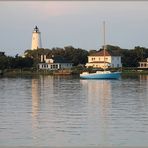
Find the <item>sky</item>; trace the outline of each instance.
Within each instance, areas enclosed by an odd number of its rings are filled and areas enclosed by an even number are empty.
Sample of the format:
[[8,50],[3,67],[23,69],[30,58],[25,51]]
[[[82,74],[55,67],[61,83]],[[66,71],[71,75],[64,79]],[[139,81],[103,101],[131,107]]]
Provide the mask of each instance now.
[[148,1],[119,1],[121,2],[113,1],[48,1],[0,1],[0,51],[4,51],[6,55],[10,55],[13,56],[17,54],[23,55],[24,51],[31,48],[31,44],[32,34],[33,28],[37,25],[41,33],[41,37],[42,43],[43,48],[63,47],[71,45],[76,48],[81,48],[87,50],[95,49],[97,50],[101,48],[103,44],[103,21],[107,22],[106,23],[106,44],[109,44],[121,47],[122,48],[132,49],[136,46],[148,47]]

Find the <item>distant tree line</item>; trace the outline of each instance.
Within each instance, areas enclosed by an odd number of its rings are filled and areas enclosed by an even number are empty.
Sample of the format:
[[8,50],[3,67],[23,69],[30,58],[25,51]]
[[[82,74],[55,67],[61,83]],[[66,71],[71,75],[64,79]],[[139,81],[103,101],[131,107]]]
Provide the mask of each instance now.
[[137,46],[133,48],[135,49],[123,49],[117,46],[114,46],[108,45],[107,49],[109,50],[113,50],[118,52],[120,53],[123,67],[137,67],[139,66],[139,62],[145,59],[146,58],[148,58],[148,48]]
[[[88,59],[87,56],[97,52],[103,49],[95,50],[93,49],[88,51],[80,48],[75,48],[71,46],[67,46],[63,48],[55,47],[51,49],[45,49],[41,48],[36,50],[29,50],[29,49],[24,52],[25,57],[22,57],[17,55],[14,57],[7,56],[3,55],[0,56],[0,69],[6,69],[23,68],[27,68],[36,67],[37,65],[40,61],[41,55],[47,55],[47,57],[51,57],[52,55],[56,56],[57,55],[62,56],[66,59],[73,63],[74,66],[80,65],[84,65],[86,64]],[[137,46],[133,49],[123,49],[117,46],[107,45],[107,50],[117,52],[121,55],[123,67],[136,67],[139,65],[139,61],[140,61],[148,57],[148,48]]]
[[70,62],[72,62],[74,66],[76,66],[80,64],[85,64],[87,61],[87,57],[89,54],[89,52],[83,49],[79,48],[75,48],[71,46],[67,46],[63,48],[55,47],[51,49],[45,49],[41,48],[37,50],[27,50],[25,51],[25,55],[26,57],[33,58],[35,63],[41,62],[40,61],[41,55],[47,55],[47,57],[51,57],[52,55],[57,56],[57,55],[60,56],[64,57],[66,59]]
[[20,68],[18,69],[27,68],[31,68],[33,65],[33,59],[26,57],[24,58],[17,55],[14,57],[8,56],[2,55],[4,56],[0,56],[0,68],[1,70],[8,69],[15,69]]
[[[117,46],[107,45],[106,49],[110,51],[113,51],[119,53],[120,56],[121,54],[121,58],[122,66],[125,67],[137,67],[139,66],[139,62],[145,59],[146,58],[148,58],[148,48],[137,46],[133,49],[123,49]],[[97,50],[90,50],[89,53],[90,54],[98,52]],[[102,48],[99,50],[102,50],[103,46]]]

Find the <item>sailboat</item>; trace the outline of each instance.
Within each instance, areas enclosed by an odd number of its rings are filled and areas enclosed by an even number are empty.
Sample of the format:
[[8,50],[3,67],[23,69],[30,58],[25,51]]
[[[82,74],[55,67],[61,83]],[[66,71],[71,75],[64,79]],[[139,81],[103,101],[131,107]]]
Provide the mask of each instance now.
[[83,72],[81,75],[80,73],[80,78],[89,79],[119,79],[121,75],[121,72],[115,72],[107,71],[105,67],[105,52],[106,48],[105,41],[105,22],[103,23],[104,29],[103,28],[104,32],[104,44],[103,48],[104,60],[104,66],[103,71],[96,71],[95,73]]

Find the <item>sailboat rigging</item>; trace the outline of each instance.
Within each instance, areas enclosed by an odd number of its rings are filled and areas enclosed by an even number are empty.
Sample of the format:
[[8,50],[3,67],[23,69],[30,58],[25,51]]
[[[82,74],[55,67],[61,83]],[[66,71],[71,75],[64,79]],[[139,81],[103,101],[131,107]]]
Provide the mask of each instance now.
[[105,66],[106,60],[105,56],[106,58],[105,52],[106,54],[106,48],[105,33],[105,20],[103,23],[103,33],[104,39],[103,37],[104,42],[103,51],[104,59],[104,63],[103,70],[105,71],[96,71],[95,73],[83,72],[84,73],[80,74],[80,78],[89,79],[119,79],[121,75],[121,72],[115,72],[107,71],[106,68],[106,64]]
[[106,48],[105,37],[105,20],[103,23],[103,32],[104,36],[103,34],[104,38],[104,44],[103,49],[104,61],[104,68],[103,68],[105,72],[105,52]]

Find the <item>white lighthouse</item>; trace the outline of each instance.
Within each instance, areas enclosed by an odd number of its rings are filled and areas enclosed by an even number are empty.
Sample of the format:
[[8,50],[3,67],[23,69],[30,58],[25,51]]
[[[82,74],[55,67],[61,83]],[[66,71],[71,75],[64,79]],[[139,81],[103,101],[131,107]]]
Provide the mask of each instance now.
[[42,47],[41,40],[41,33],[36,25],[32,33],[32,42],[31,49],[34,50],[35,50]]

